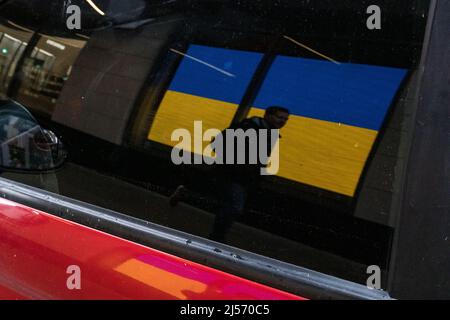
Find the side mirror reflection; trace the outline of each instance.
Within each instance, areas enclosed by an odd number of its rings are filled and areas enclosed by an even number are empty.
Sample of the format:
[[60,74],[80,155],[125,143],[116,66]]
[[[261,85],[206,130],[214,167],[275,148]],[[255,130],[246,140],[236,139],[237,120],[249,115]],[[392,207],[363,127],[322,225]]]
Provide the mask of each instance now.
[[54,169],[62,165],[67,157],[67,153],[61,140],[50,130],[43,129],[26,109],[22,106],[14,102],[0,104],[0,167],[7,169],[29,171],[45,171]]

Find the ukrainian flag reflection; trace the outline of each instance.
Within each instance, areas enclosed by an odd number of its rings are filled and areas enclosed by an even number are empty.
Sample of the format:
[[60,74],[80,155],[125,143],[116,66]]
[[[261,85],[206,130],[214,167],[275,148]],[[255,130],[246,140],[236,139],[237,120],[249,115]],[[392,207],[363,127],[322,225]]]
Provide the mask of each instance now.
[[[279,177],[353,197],[365,165],[393,100],[407,71],[402,69],[348,63],[336,64],[325,61],[285,56],[277,56],[268,73],[248,116],[263,115],[264,109],[272,105],[287,107],[292,114],[287,125],[281,132]],[[193,121],[203,121],[203,129],[216,128],[221,130],[228,127],[263,56],[259,53],[191,45],[182,61],[170,86],[159,108],[148,137],[151,140],[171,146],[178,144],[171,141],[171,134],[175,129],[184,128],[193,131]],[[224,69],[225,74],[197,61],[204,61],[218,69]]]

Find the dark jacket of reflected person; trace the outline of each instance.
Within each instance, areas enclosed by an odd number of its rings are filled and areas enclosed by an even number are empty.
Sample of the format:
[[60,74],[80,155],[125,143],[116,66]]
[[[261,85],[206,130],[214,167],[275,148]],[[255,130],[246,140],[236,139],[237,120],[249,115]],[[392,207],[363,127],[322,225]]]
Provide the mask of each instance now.
[[[251,148],[250,141],[246,140],[245,150],[238,150],[235,144],[234,160],[233,164],[229,164],[217,165],[217,189],[221,202],[219,210],[217,212],[212,232],[209,237],[212,240],[223,242],[228,231],[236,217],[243,213],[250,189],[256,189],[260,180],[261,174],[261,168],[265,167],[266,163],[259,161],[255,164],[251,164],[247,162],[250,148]],[[250,129],[256,130],[258,138],[257,145],[260,146],[260,129],[267,129],[267,159],[270,157],[273,146],[273,141],[271,135],[271,129],[282,129],[286,124],[289,118],[289,110],[281,107],[269,107],[266,111],[264,117],[253,117],[231,126],[227,129],[241,129],[245,132]],[[237,151],[246,151],[246,160],[245,164],[237,164],[236,159],[237,155]],[[222,136],[226,136],[223,130]]]

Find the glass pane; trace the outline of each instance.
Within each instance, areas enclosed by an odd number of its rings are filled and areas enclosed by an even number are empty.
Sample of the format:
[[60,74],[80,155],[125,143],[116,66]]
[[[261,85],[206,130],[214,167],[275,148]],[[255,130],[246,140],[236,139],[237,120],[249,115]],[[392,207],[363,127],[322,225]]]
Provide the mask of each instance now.
[[[42,21],[38,33],[32,19],[22,19],[6,10],[0,28],[5,53],[0,51],[0,92],[25,106],[42,127],[51,131],[67,145],[69,157],[57,171],[27,174],[5,170],[1,176],[205,238],[210,237],[223,212],[233,212],[227,222],[224,243],[270,257],[362,283],[367,280],[367,265],[379,265],[385,275],[388,269],[397,213],[394,201],[401,178],[397,171],[407,160],[402,144],[409,128],[405,123],[412,111],[411,95],[421,53],[427,13],[425,1],[385,1],[382,30],[369,30],[362,16],[367,8],[363,3],[351,5],[344,1],[223,1],[167,2],[160,6],[151,1],[140,1],[139,11],[129,4],[102,7],[106,14],[102,17],[85,2],[82,7],[83,28],[72,33]],[[212,138],[195,140],[209,129],[223,130],[231,126],[262,125],[269,106],[286,107],[291,113],[279,140],[280,167],[277,175],[260,177],[259,183],[243,186],[236,182],[241,175],[219,173],[221,167],[199,163],[177,165],[171,157],[177,148],[200,155]],[[180,129],[193,139],[184,145],[171,136]],[[194,130],[196,121],[201,121],[200,135]]]

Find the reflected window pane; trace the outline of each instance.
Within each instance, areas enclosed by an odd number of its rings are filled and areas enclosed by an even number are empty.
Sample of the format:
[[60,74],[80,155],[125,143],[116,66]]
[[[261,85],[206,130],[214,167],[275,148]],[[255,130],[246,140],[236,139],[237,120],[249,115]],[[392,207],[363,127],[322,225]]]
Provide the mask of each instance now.
[[30,32],[19,31],[0,26],[0,30],[4,31],[0,37],[0,88],[2,91],[6,91],[13,76],[16,68],[17,63],[21,56],[27,44],[27,42],[31,36]]
[[73,39],[69,39],[54,37],[41,36],[37,44],[33,49],[30,56],[26,57],[22,66],[23,78],[21,82],[17,100],[23,104],[33,106],[33,112],[48,115],[52,113],[61,94],[64,86],[70,75],[72,67],[86,43],[86,41]]
[[346,63],[336,64],[322,60],[305,59],[300,57],[278,56],[270,69],[249,116],[262,115],[265,108],[272,105],[287,107],[292,113],[287,125],[282,131],[283,139],[280,140],[280,176],[291,180],[353,197],[367,159],[390,106],[406,74],[404,69]]
[[[229,126],[259,63],[262,58],[262,54],[250,52],[195,45],[191,45],[185,54],[175,49],[171,54],[177,54],[183,57],[179,67],[157,111],[156,116],[147,139],[174,147],[178,143],[170,140],[174,130],[182,128],[189,130],[194,137],[194,121],[202,121],[202,127],[204,131],[213,128],[221,130]],[[193,151],[192,146],[186,145],[187,151]]]

